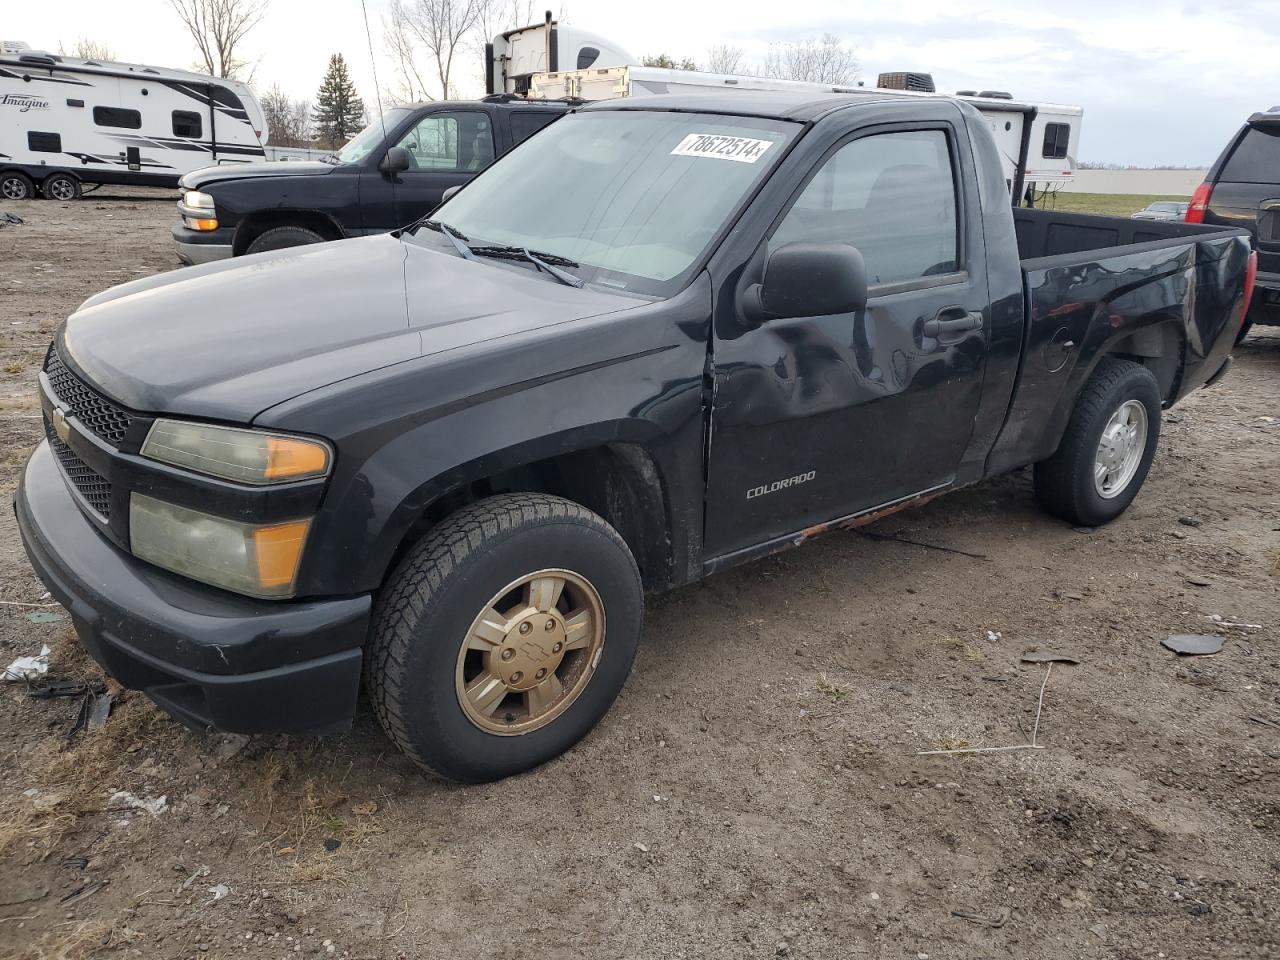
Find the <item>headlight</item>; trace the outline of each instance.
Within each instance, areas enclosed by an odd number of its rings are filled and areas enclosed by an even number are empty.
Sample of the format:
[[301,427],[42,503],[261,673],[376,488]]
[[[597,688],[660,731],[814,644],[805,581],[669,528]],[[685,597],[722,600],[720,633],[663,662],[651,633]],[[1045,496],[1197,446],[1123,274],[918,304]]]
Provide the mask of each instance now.
[[183,193],[183,202],[186,207],[203,212],[207,210],[212,217],[215,209],[215,204],[213,198],[209,195],[199,191],[189,190]]
[[262,598],[283,598],[293,593],[297,570],[309,526],[309,519],[269,525],[244,524],[134,493],[130,501],[130,536],[133,555],[173,572],[239,593]]
[[198,423],[159,419],[152,426],[140,452],[145,457],[219,478],[255,485],[264,485],[325,476],[333,462],[330,447],[322,441]]

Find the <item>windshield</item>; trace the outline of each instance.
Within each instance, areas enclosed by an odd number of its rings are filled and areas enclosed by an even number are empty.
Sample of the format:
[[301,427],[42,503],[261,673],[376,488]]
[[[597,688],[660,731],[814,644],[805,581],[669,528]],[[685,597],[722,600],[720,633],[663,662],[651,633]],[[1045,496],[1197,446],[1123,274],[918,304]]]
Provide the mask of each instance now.
[[339,161],[345,163],[359,163],[365,160],[370,154],[383,140],[384,131],[393,131],[410,111],[403,108],[395,108],[386,112],[382,118],[373,122],[347,143],[337,155]]
[[708,115],[624,110],[575,113],[549,126],[503,158],[432,215],[476,244],[503,244],[576,261],[574,273],[584,281],[665,297],[679,289],[713,239],[782,155],[786,143],[801,129],[799,125],[773,120]]
[[1147,209],[1152,212],[1177,213],[1180,211],[1181,205],[1175,202],[1153,202]]

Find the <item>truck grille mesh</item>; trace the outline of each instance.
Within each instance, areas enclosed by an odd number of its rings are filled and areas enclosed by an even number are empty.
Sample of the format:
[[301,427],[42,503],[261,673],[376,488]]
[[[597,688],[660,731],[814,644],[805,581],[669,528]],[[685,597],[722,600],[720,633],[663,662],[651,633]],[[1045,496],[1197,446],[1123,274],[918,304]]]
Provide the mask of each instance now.
[[46,415],[44,422],[46,433],[50,446],[72,484],[86,502],[105,519],[109,519],[111,502],[111,483],[82,461],[76,453],[60,439]]
[[125,437],[132,418],[123,408],[104,397],[86,384],[63,364],[55,347],[51,346],[46,356],[45,371],[54,394],[65,410],[76,418],[98,437],[117,448]]

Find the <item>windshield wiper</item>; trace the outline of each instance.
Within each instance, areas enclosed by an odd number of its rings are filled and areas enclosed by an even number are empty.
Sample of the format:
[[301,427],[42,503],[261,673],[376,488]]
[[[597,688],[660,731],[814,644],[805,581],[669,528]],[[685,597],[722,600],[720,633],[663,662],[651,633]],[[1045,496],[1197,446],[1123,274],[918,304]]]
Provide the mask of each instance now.
[[472,246],[468,249],[473,255],[504,259],[520,259],[531,263],[539,270],[545,272],[563,284],[579,288],[585,287],[585,281],[559,268],[556,264],[573,268],[579,267],[578,263],[568,258],[553,254],[531,251],[526,247],[499,245]]
[[443,222],[428,220],[425,225],[433,229],[437,229],[448,238],[461,257],[467,260],[473,261],[477,259],[471,247],[464,242],[465,238],[451,227]]

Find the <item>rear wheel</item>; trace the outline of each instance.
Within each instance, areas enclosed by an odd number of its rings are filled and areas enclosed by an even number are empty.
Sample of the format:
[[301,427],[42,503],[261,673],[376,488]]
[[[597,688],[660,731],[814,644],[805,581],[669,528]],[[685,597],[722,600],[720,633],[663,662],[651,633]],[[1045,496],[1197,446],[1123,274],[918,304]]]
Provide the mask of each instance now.
[[30,177],[19,171],[6,171],[0,175],[0,198],[12,201],[33,199],[35,194],[34,184]]
[[377,714],[388,735],[415,763],[442,777],[463,782],[491,781],[523,771],[563,753],[594,727],[621,691],[635,654],[643,615],[642,585],[631,553],[614,529],[589,510],[561,498],[539,494],[509,494],[486,499],[452,514],[412,549],[395,570],[377,601],[366,663],[366,685]]
[[1079,526],[1096,526],[1118,517],[1132,502],[1145,479],[1153,459],[1159,436],[1161,405],[1158,384],[1153,374],[1139,363],[1107,357],[1101,361],[1081,392],[1057,452],[1034,466],[1035,495],[1046,511]]
[[251,254],[297,246],[324,242],[326,238],[314,231],[300,226],[290,225],[270,229],[257,236],[249,245],[245,253]]
[[45,178],[41,185],[41,191],[46,199],[61,201],[73,201],[81,198],[81,184],[76,178],[64,173],[56,173]]

